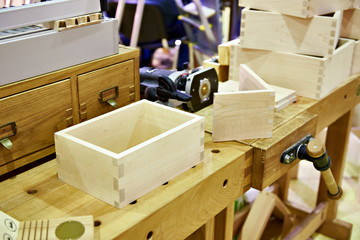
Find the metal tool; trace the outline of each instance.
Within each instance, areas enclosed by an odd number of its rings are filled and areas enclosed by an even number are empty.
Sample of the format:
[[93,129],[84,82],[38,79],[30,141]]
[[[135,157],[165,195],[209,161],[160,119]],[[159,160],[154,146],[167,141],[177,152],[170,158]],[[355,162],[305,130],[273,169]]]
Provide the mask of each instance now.
[[146,67],[142,67],[140,70],[140,84],[143,97],[151,101],[158,101],[163,104],[169,105],[169,99],[174,99],[183,102],[183,107],[187,110],[194,112],[199,110],[213,103],[213,93],[218,91],[218,78],[214,68],[196,69],[190,72],[187,70],[180,71],[157,69]]
[[289,164],[296,159],[307,160],[312,162],[316,170],[320,171],[322,177],[327,187],[328,191],[328,196],[332,199],[336,200],[341,198],[343,192],[340,186],[338,186],[334,178],[330,168],[331,162],[330,158],[327,154],[324,144],[318,139],[314,139],[311,135],[308,135],[302,139],[286,150],[282,153],[280,161],[285,164]]

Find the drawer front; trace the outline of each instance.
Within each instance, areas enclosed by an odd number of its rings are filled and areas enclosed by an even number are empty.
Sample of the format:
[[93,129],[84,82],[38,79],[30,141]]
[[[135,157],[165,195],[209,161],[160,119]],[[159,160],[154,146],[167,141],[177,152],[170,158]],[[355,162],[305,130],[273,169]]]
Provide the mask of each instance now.
[[70,80],[68,79],[56,83],[41,87],[8,97],[0,99],[0,137],[2,144],[0,144],[0,166],[7,163],[29,154],[47,147],[54,143],[54,132],[63,129],[72,124],[72,112],[71,99]]
[[84,74],[78,76],[78,88],[80,116],[80,121],[84,121],[115,109],[115,108],[124,106],[135,101],[135,89],[134,60],[130,60],[110,66]]

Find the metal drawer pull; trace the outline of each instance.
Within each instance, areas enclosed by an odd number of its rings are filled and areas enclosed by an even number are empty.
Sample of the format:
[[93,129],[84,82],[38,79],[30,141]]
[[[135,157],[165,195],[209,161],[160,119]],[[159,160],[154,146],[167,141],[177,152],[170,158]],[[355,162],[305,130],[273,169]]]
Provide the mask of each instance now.
[[13,144],[9,138],[16,135],[17,131],[17,127],[15,122],[11,122],[4,125],[0,126],[0,143],[7,149],[11,149],[13,146]]
[[99,93],[99,101],[102,103],[106,102],[112,106],[114,108],[118,108],[118,106],[115,100],[114,99],[118,97],[119,93],[118,86],[116,86],[104,90]]

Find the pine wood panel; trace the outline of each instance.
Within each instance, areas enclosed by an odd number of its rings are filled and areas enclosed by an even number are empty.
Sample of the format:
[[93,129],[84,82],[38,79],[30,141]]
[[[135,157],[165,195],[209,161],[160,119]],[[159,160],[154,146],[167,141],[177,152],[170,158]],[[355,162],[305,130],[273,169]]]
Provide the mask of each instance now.
[[240,42],[241,47],[255,49],[259,49],[292,53],[306,54],[316,56],[328,56],[333,54],[339,39],[342,16],[342,12],[339,11],[329,16],[316,16],[312,18],[301,18],[285,15],[275,12],[262,11],[245,8],[242,12],[241,19]]
[[341,28],[341,33],[340,33],[342,37],[351,38],[355,39],[360,40],[360,8],[356,8],[354,9],[350,9],[343,12],[343,16]]
[[[0,109],[2,110],[0,114],[0,126],[14,121],[17,127],[17,132],[15,136],[8,138],[13,142],[13,147],[9,150],[0,145],[0,164],[3,165],[9,163],[15,159],[22,157],[39,150],[48,147],[53,144],[53,135],[55,132],[65,128],[73,124],[72,115],[72,109],[70,80],[68,79],[59,82],[8,97],[0,99]],[[6,165],[1,167],[6,168]]]

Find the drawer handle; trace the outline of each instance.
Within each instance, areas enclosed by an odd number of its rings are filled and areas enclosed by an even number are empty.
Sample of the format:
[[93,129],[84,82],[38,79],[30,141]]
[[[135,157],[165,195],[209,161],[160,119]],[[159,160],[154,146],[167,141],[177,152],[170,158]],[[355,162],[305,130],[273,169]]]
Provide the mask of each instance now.
[[113,100],[119,96],[119,93],[118,86],[116,86],[104,90],[99,93],[99,100],[101,103],[105,103],[105,102],[109,104],[114,108],[118,108],[118,106],[115,100]]
[[16,135],[17,131],[17,127],[15,122],[11,122],[4,125],[0,126],[0,142],[6,149],[10,149],[14,146],[9,138]]

